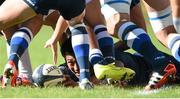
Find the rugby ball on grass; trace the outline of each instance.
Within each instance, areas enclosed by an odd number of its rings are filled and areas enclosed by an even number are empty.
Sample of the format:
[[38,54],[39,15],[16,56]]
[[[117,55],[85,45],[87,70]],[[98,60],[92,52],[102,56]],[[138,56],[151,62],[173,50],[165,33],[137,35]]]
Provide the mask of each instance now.
[[32,76],[34,84],[35,85],[41,87],[55,86],[62,82],[64,79],[62,71],[56,66],[55,66],[51,64],[41,64],[43,65],[39,65],[34,71]]

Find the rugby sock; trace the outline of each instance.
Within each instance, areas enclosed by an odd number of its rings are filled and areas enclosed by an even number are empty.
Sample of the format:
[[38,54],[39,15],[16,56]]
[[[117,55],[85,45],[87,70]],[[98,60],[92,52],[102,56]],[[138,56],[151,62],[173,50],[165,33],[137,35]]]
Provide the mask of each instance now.
[[22,78],[24,77],[30,80],[32,80],[32,68],[30,59],[29,54],[29,52],[27,48],[24,53],[22,55],[18,64],[19,72],[19,77],[23,77]]
[[168,47],[171,51],[172,54],[176,60],[180,62],[180,35],[178,34],[171,34],[172,36],[168,38]]
[[[18,64],[19,72],[19,77],[25,77],[30,80],[32,80],[32,68],[29,55],[28,48],[23,54],[20,59]],[[11,42],[10,38],[8,41],[7,39],[7,44],[8,42],[7,47],[7,52],[9,58],[10,50],[10,40]]]
[[18,69],[18,63],[20,58],[24,52],[28,47],[29,44],[33,37],[33,35],[31,31],[27,27],[23,27],[19,29],[14,33],[14,34],[11,39],[10,46],[10,52],[8,61],[13,61],[17,69]]
[[115,60],[114,50],[114,46],[112,37],[108,34],[106,26],[102,25],[96,25],[94,28],[94,33],[96,34],[96,38],[97,38],[100,49],[101,50],[103,55],[105,59],[108,63],[113,63]]
[[151,11],[153,12],[148,11],[147,13],[149,17],[149,20],[151,24],[152,28],[154,32],[155,33],[156,33],[165,28],[166,27],[173,25],[172,16],[171,12],[172,14],[171,7],[169,6],[167,7],[166,8],[161,10],[162,11]]
[[173,19],[173,23],[175,28],[178,33],[180,33],[180,18],[176,18],[174,17]]
[[142,55],[143,55],[146,60],[147,61],[152,64],[152,68],[157,72],[162,72],[162,68],[167,65],[168,61],[167,62],[166,58],[162,52],[161,52],[154,46],[146,32],[142,29],[138,27],[138,26],[131,22],[127,22],[123,24],[119,29],[118,34],[118,38],[119,36],[122,40],[126,41],[125,42],[128,46],[136,51]]
[[89,60],[92,66],[93,64],[93,66],[98,63],[99,64],[105,65],[109,63],[108,62],[104,60],[104,58],[100,50],[95,48],[93,49],[91,49],[89,55]]
[[78,24],[72,27],[70,27],[70,29],[72,33],[72,45],[76,58],[78,64],[80,69],[80,81],[81,83],[82,79],[86,79],[84,78],[90,79],[89,66],[89,59],[88,61],[89,57],[88,59],[89,55],[89,45],[88,34],[87,32],[84,24]]

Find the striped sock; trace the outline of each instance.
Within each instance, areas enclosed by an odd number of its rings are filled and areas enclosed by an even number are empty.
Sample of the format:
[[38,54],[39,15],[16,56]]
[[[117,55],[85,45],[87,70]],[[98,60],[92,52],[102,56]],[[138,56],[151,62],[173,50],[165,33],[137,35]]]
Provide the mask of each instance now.
[[80,68],[80,83],[82,80],[83,79],[87,78],[88,79],[90,78],[89,69],[90,68],[89,65],[89,57],[88,59],[89,53],[89,45],[88,34],[84,25],[85,24],[78,24],[72,27],[70,27],[72,34],[72,44],[73,48],[78,64]]
[[100,50],[98,49],[91,49],[90,52],[89,56],[89,60],[92,66],[93,64],[93,66],[98,63],[99,64],[105,65],[109,63],[108,62],[104,60],[104,58]]
[[114,46],[112,37],[108,34],[106,26],[102,25],[97,25],[96,27],[95,25],[94,31],[96,35],[96,39],[97,38],[100,49],[101,50],[103,55],[105,59],[108,63],[113,63],[115,61]]
[[168,62],[166,58],[163,53],[158,50],[153,44],[150,39],[150,38],[144,30],[138,27],[138,26],[131,22],[127,22],[123,24],[119,29],[118,35],[121,39],[125,41],[125,42],[128,46],[136,51],[142,55],[143,55],[146,60],[147,61],[152,64],[153,69],[158,72],[162,72],[161,71],[165,64],[166,66]]
[[18,29],[14,34],[11,39],[10,44],[10,52],[8,61],[13,61],[16,67],[18,68],[18,63],[20,58],[24,52],[28,47],[31,40],[33,39],[33,35],[31,31],[26,27],[21,27],[23,28]]
[[172,36],[168,38],[168,47],[171,51],[172,54],[176,60],[180,62],[180,49],[179,51],[180,47],[180,35],[178,34],[173,34]]

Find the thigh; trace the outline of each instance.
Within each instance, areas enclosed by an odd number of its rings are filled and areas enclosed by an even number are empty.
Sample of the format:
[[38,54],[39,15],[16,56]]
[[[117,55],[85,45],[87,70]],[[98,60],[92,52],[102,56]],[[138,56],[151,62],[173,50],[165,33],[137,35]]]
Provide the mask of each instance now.
[[58,19],[60,15],[58,11],[54,10],[54,11],[46,16],[42,17],[44,18],[43,23],[45,25],[51,26],[54,30]]
[[1,5],[0,10],[0,30],[5,29],[9,27],[25,21],[28,19],[29,19],[36,15],[36,13],[22,0],[7,0]]
[[[93,0],[87,4],[86,9],[85,19],[89,26],[94,27],[95,25],[104,24],[105,24],[104,16],[102,15],[101,10],[101,6],[99,0]],[[96,13],[93,12],[96,11]]]
[[[143,0],[146,2],[145,5],[148,11],[152,12],[153,11],[160,11],[164,9],[170,5],[170,4],[169,0]],[[161,4],[161,5],[160,6],[160,4]]]
[[34,37],[37,33],[38,33],[41,28],[43,20],[42,22],[43,18],[43,16],[42,15],[38,15],[30,19],[25,22],[24,22],[20,25],[18,26],[23,27],[28,27],[31,31]]
[[146,27],[146,23],[145,22],[143,13],[141,9],[141,4],[139,3],[137,4],[131,8],[130,13],[130,20],[140,27],[141,28],[142,28],[146,31],[147,30]]

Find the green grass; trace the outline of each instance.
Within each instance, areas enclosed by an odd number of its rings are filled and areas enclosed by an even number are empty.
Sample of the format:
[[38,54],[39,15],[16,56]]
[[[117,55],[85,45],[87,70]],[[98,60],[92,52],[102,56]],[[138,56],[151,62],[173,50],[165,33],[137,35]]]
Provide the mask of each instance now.
[[[142,92],[143,88],[144,87],[139,87],[137,86],[135,87],[119,88],[111,86],[97,86],[92,90],[87,91],[83,90],[81,90],[77,87],[73,88],[55,87],[45,88],[40,88],[22,87],[18,87],[14,88],[8,87],[5,89],[0,89],[0,98],[12,97],[15,98],[33,98],[37,97],[42,98],[55,98],[59,97],[64,98],[80,98],[78,97],[85,98],[118,98],[122,97],[130,98],[134,97],[138,98],[153,97],[162,97],[160,98],[167,97],[171,97],[175,98],[180,97],[180,87],[176,85],[159,91],[158,93],[148,94],[146,95],[140,94],[140,89]],[[53,63],[52,58],[51,51],[52,50],[43,48],[45,42],[50,36],[52,32],[52,30],[48,27],[44,26],[39,33],[32,42],[30,46],[30,55],[32,63],[33,69],[37,66],[44,63]],[[6,52],[6,46],[4,38],[0,38],[0,73],[1,75],[4,67],[4,66],[7,61]],[[167,49],[160,44],[153,36],[152,34],[151,35],[152,39],[155,46],[164,51],[168,53],[170,53]],[[63,62],[64,61],[60,55],[59,58],[58,64]],[[152,32],[150,28],[148,28],[150,33]]]
[[96,87],[92,90],[81,90],[77,87],[73,88],[57,87],[41,88],[22,87],[15,87],[17,88],[8,87],[5,89],[0,89],[1,95],[0,93],[0,98],[10,98],[8,97],[15,98],[38,98],[36,97],[43,98],[121,98],[135,98],[133,97],[140,98],[175,98],[180,97],[180,91],[179,86],[175,86],[163,89],[158,91],[159,92],[147,94],[143,94],[142,87],[135,87],[119,88],[111,86],[94,86]]
[[[31,43],[29,48],[30,56],[32,63],[33,68],[34,68],[38,65],[48,63],[54,64],[53,63],[52,57],[51,50],[49,47],[48,49],[44,48],[44,43],[45,45],[46,40],[48,40],[52,33],[53,32],[51,28],[46,26],[44,26],[40,31],[38,35],[35,37]],[[3,65],[7,62],[6,45],[5,39],[2,37],[0,37],[0,67],[1,65],[0,70],[1,73],[4,66]],[[61,63],[65,61],[62,59],[64,58],[60,57],[62,55],[59,55],[59,58],[58,65],[61,61]]]

